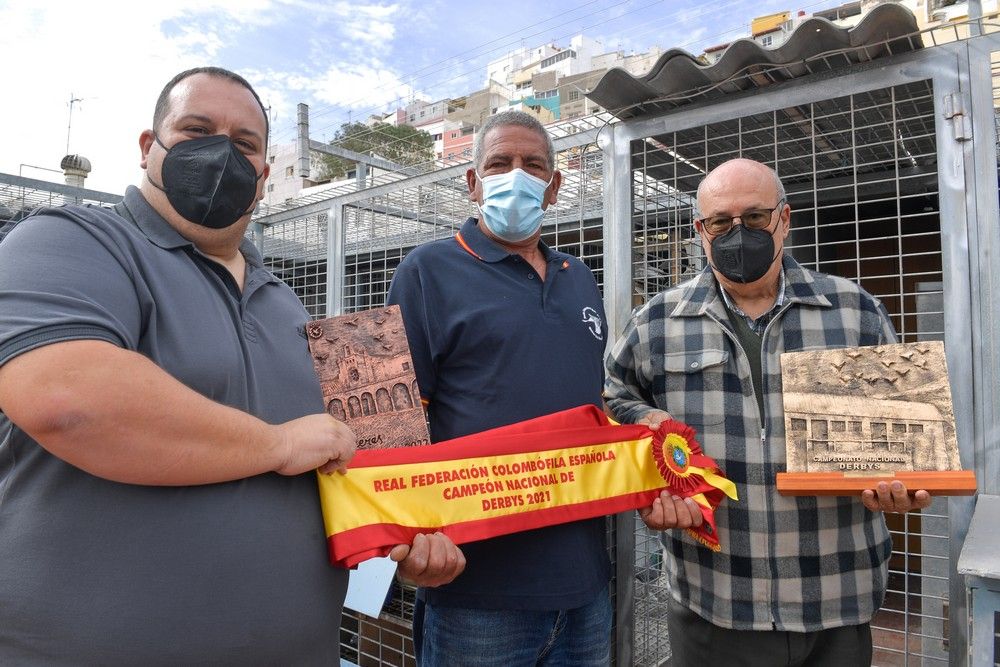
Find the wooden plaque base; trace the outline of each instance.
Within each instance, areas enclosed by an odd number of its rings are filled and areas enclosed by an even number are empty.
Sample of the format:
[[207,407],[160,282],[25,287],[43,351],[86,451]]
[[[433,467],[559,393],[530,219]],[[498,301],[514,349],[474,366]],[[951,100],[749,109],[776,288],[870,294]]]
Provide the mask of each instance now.
[[947,471],[904,471],[875,475],[852,475],[840,472],[786,473],[778,473],[776,477],[777,490],[780,494],[788,496],[850,496],[859,495],[864,489],[873,489],[879,482],[899,480],[905,485],[908,491],[927,490],[931,495],[952,496],[973,495],[976,491],[976,479],[973,471],[961,470]]

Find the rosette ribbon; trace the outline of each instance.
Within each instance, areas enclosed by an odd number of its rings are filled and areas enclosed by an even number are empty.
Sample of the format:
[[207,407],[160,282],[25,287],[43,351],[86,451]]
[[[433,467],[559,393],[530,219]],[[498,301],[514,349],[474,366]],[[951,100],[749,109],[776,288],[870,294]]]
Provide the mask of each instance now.
[[457,544],[649,506],[664,488],[680,497],[692,497],[700,506],[705,522],[688,533],[706,547],[719,550],[713,512],[726,495],[736,501],[736,489],[710,458],[703,455],[691,429],[677,421],[665,421],[655,432],[642,425],[618,425],[594,406],[584,406],[427,446],[357,451],[345,474],[317,475],[330,560],[335,565],[349,567],[373,557],[386,555],[396,544],[411,543],[417,533],[443,532]]

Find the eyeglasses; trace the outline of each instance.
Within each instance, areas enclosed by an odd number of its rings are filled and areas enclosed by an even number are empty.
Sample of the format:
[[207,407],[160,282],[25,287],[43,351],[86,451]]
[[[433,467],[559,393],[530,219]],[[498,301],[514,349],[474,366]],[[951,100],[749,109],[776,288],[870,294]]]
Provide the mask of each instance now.
[[700,223],[709,235],[714,236],[726,233],[733,227],[735,219],[739,218],[742,224],[751,229],[763,229],[769,226],[773,212],[784,206],[785,200],[781,198],[775,207],[767,209],[750,209],[737,216],[712,216],[695,220]]

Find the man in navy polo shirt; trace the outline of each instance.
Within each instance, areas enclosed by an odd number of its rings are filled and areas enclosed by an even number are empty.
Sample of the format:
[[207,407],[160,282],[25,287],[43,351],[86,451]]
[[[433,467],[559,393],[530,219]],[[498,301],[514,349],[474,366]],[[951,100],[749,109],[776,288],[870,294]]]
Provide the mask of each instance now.
[[[473,167],[466,172],[470,199],[478,204],[480,216],[468,219],[455,236],[415,248],[398,266],[387,300],[400,305],[422,398],[426,404],[433,441],[455,438],[585,404],[601,407],[605,330],[602,298],[592,274],[578,258],[553,250],[540,241],[542,212],[556,201],[562,175],[555,168],[552,141],[539,121],[522,112],[506,112],[492,117],[478,133]],[[463,545],[467,568],[455,579],[411,577],[420,588],[413,635],[422,665],[605,665],[609,663],[611,612],[608,587],[610,573],[603,519],[598,518],[518,533]]]

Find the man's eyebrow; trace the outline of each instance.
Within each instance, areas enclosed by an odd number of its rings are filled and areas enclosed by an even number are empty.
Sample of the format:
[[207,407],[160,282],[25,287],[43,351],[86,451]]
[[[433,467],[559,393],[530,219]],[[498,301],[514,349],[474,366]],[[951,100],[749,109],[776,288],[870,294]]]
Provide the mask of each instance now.
[[[194,113],[190,113],[180,117],[177,121],[178,124],[194,121],[214,126],[216,121],[210,117],[200,114]],[[248,135],[254,138],[258,141],[263,141],[263,135],[257,131],[247,127],[242,127],[236,130],[236,134],[244,136]]]

